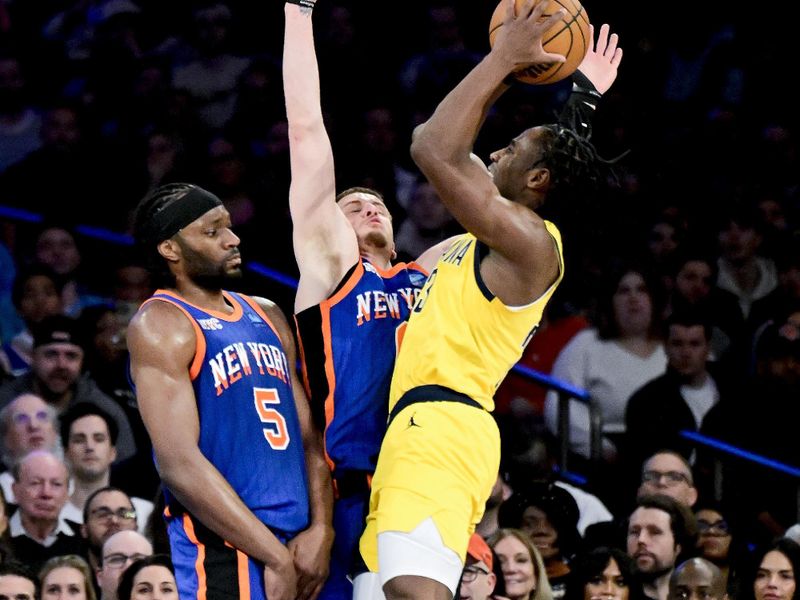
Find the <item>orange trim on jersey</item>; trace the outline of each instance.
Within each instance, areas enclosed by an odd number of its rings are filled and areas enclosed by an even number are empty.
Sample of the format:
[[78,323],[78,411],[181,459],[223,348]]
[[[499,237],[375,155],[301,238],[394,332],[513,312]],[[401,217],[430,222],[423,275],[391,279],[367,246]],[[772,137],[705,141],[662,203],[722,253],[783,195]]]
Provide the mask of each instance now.
[[247,555],[237,549],[236,551],[237,561],[237,569],[239,589],[239,596],[240,600],[250,600],[249,562]]
[[169,518],[172,516],[170,511],[169,506],[165,506],[163,513],[163,515],[165,518]]
[[[336,379],[333,362],[332,339],[330,320],[330,306],[324,304],[320,306],[321,322],[325,361],[325,372],[328,383],[328,394],[324,401],[325,417],[325,430],[323,434],[323,448],[327,448],[326,439],[327,430],[333,420],[335,412],[334,401],[334,396],[336,384]],[[325,458],[332,472],[336,466],[325,450]]]
[[405,265],[407,269],[413,269],[423,273],[426,277],[430,275],[427,269],[426,269],[416,262],[412,261],[413,262],[406,263]]
[[183,521],[184,530],[189,540],[197,546],[197,557],[195,563],[195,569],[198,579],[197,600],[206,600],[207,590],[206,574],[204,566],[205,554],[205,548],[204,544],[200,543],[197,538],[194,529],[193,524],[188,514],[184,514]]
[[336,304],[349,294],[362,277],[364,272],[364,267],[360,257],[359,260],[349,278],[347,282],[331,297],[320,303],[320,306],[331,306]]
[[222,292],[223,296],[233,308],[232,313],[227,313],[203,307],[190,302],[178,294],[169,290],[159,289],[154,294],[161,294],[178,299],[187,304],[216,318],[230,322],[237,321],[241,318],[243,311],[241,306],[230,294],[225,291]]
[[[151,297],[141,304],[143,305],[155,301],[160,301],[174,307],[183,313],[192,325],[195,331],[195,354],[189,368],[189,375],[191,380],[195,380],[199,374],[201,370],[207,347],[205,337],[198,323],[185,308],[176,303],[165,298]],[[176,298],[182,300],[179,296],[169,293],[170,298]],[[164,293],[163,290],[155,293]]]
[[[385,270],[370,262],[370,263],[375,269],[381,277],[386,278],[392,277],[405,269],[413,263],[398,263],[389,268]],[[425,272],[422,268],[417,265],[417,268]]]
[[408,321],[403,321],[395,330],[395,348],[396,356],[399,355],[400,348],[402,344],[407,327]]

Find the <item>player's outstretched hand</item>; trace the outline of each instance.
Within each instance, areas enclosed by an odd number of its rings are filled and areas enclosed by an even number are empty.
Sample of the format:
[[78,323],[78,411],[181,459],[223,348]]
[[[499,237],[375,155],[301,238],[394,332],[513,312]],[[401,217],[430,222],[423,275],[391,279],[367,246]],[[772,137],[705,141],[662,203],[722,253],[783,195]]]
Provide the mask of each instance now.
[[333,540],[333,533],[331,527],[313,526],[298,534],[287,544],[292,555],[298,579],[297,584],[298,600],[316,600],[329,573],[330,553]]
[[611,87],[617,76],[618,68],[623,55],[623,49],[617,46],[619,39],[617,33],[610,33],[610,28],[608,24],[603,24],[595,41],[594,27],[590,24],[590,38],[592,42],[585,56],[578,69],[594,86],[599,93],[603,94]]
[[555,4],[550,0],[526,0],[521,7],[518,15],[515,8],[515,0],[506,0],[506,9],[503,24],[498,31],[492,48],[492,52],[500,55],[515,68],[521,66],[540,63],[565,62],[564,55],[545,52],[543,45],[544,34],[554,25],[563,18],[565,11],[561,8],[553,12],[550,16],[544,17],[546,11],[550,4]]
[[280,565],[274,566],[265,565],[264,574],[265,596],[271,600],[297,600],[297,577],[292,557],[287,550],[286,558]]

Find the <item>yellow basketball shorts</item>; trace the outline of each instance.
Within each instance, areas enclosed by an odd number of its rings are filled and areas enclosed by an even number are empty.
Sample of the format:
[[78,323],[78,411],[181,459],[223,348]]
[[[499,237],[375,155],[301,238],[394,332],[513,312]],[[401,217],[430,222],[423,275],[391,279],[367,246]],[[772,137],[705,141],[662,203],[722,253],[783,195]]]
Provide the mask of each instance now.
[[373,572],[378,572],[377,535],[387,531],[410,532],[426,519],[431,517],[446,545],[465,559],[469,538],[483,515],[485,504],[498,475],[500,456],[500,436],[494,419],[487,411],[454,401],[412,403],[398,413],[391,423],[383,440],[372,485],[369,513],[365,531],[360,541],[360,550],[367,567]]

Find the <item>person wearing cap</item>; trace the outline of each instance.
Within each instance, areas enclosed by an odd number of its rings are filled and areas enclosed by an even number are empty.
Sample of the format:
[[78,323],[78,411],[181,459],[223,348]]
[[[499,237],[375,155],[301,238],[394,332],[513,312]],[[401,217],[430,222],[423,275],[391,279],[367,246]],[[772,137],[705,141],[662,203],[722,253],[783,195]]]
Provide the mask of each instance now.
[[[164,488],[167,526],[180,596],[204,595],[209,600],[234,596],[280,600],[316,596],[326,577],[332,541],[332,486],[320,436],[312,424],[308,403],[296,371],[296,350],[291,329],[281,310],[271,301],[226,290],[242,276],[242,260],[228,210],[216,196],[196,185],[179,183],[159,186],[139,203],[134,220],[134,237],[161,288],[139,308],[128,328],[132,379],[142,417],[151,439]],[[204,569],[205,579],[197,578],[196,569]]]
[[84,336],[75,319],[62,315],[54,315],[44,319],[33,328],[33,350],[31,371],[0,386],[0,407],[4,406],[23,393],[32,393],[41,397],[60,414],[75,405],[85,402],[98,406],[113,417],[119,429],[117,449],[117,461],[126,459],[136,454],[136,446],[130,424],[122,408],[113,400],[102,392],[91,377],[83,371],[84,349]]
[[463,600],[488,600],[493,598],[492,594],[495,589],[497,578],[494,572],[493,555],[488,545],[480,535],[473,533],[468,546],[466,560],[458,590],[458,599]]

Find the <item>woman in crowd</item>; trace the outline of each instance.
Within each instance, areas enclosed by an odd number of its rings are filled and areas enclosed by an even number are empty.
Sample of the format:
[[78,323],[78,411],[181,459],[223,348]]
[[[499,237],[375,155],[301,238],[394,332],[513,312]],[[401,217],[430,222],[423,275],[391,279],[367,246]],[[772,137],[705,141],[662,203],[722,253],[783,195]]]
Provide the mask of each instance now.
[[739,600],[798,600],[796,577],[800,570],[800,545],[786,537],[756,549],[752,556],[748,570],[743,575],[739,583]]
[[722,573],[726,588],[733,559],[732,533],[730,524],[719,507],[714,504],[704,504],[694,508],[698,532],[697,546],[701,557],[715,564]]
[[96,600],[95,590],[92,583],[93,578],[90,567],[84,559],[76,555],[55,556],[46,562],[39,571],[39,577],[41,584],[41,600]]
[[525,533],[516,529],[500,529],[487,541],[499,560],[502,571],[504,587],[504,595],[510,600],[552,600],[552,593],[541,556]]
[[166,555],[156,554],[135,561],[125,570],[120,579],[117,596],[119,600],[178,600],[177,586],[174,573],[174,568],[170,559]]
[[577,558],[572,565],[571,577],[567,589],[565,600],[646,600],[641,585],[635,574],[634,563],[625,553],[618,549],[607,547],[599,547]]
[[500,506],[498,520],[500,527],[518,529],[527,534],[542,558],[553,594],[553,598],[558,599],[564,596],[570,573],[570,559],[578,552],[581,539],[577,529],[579,514],[578,506],[570,493],[559,487],[547,482],[532,482],[520,490],[515,491],[510,498]]
[[[609,286],[600,297],[594,326],[577,333],[558,355],[551,373],[553,377],[589,392],[602,417],[603,433],[603,453],[606,459],[614,459],[617,454],[617,444],[625,429],[625,410],[629,396],[648,381],[664,373],[667,361],[660,335],[660,316],[657,288],[643,268],[626,264],[608,277]],[[590,453],[589,413],[585,404],[573,400],[570,404],[570,443],[573,451],[588,458]],[[545,406],[545,419],[549,429],[557,435],[558,411],[558,395],[552,390],[547,396]]]

